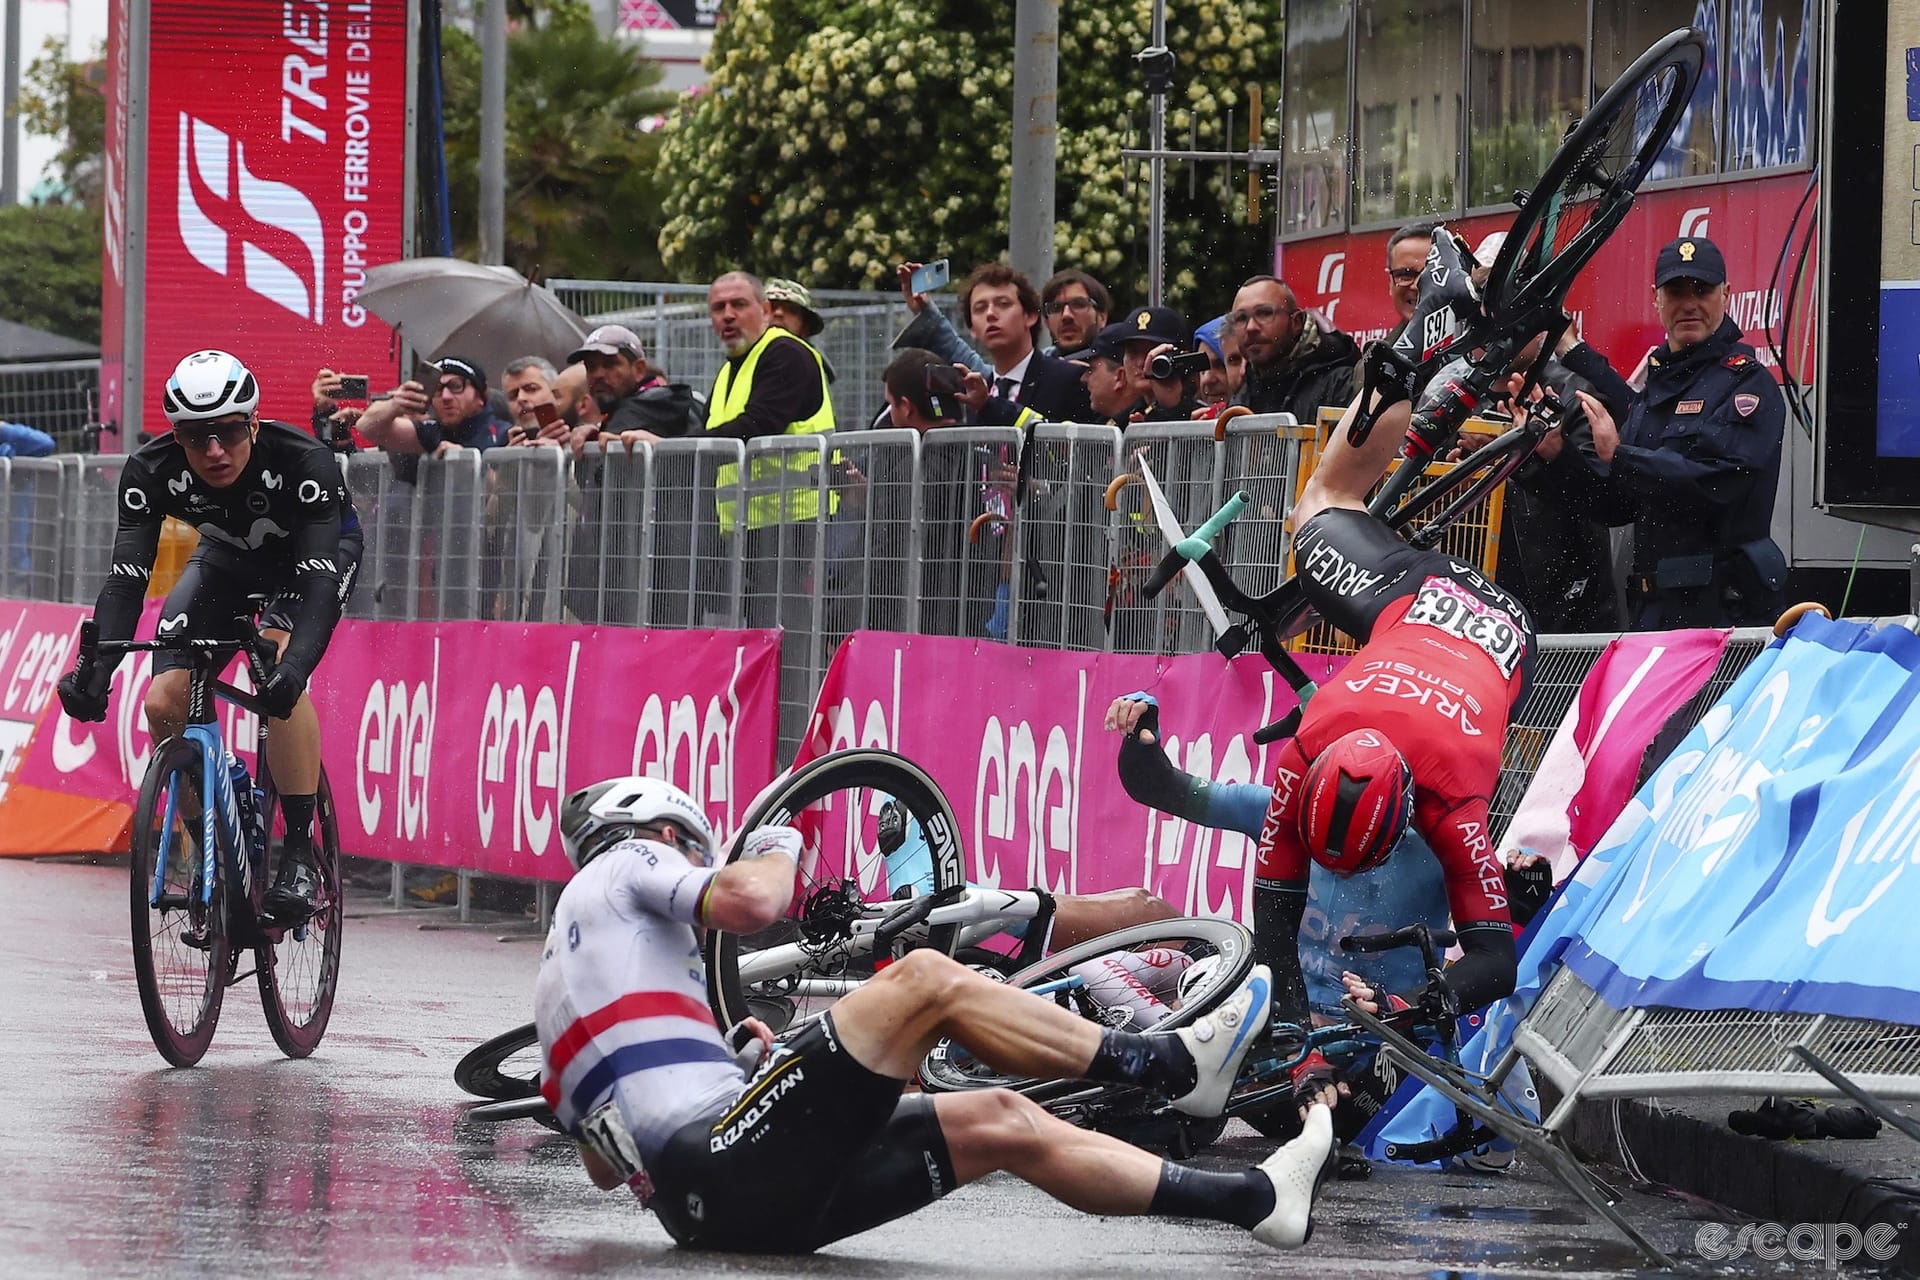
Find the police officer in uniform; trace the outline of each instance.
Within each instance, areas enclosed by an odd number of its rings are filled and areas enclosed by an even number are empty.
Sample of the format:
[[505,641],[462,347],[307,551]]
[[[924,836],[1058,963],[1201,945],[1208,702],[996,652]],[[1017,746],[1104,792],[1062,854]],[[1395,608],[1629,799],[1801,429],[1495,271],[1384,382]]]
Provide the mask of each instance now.
[[1728,293],[1723,255],[1707,238],[1689,236],[1663,246],[1657,259],[1653,301],[1669,338],[1648,357],[1645,390],[1635,394],[1596,351],[1577,343],[1561,357],[1567,368],[1597,386],[1599,395],[1578,395],[1592,428],[1593,451],[1558,449],[1557,431],[1540,450],[1551,460],[1538,487],[1578,510],[1589,503],[1594,517],[1612,525],[1635,524],[1635,552],[1628,587],[1629,612],[1635,629],[1771,624],[1782,606],[1786,559],[1769,535],[1781,458],[1786,407],[1778,386],[1727,314]]

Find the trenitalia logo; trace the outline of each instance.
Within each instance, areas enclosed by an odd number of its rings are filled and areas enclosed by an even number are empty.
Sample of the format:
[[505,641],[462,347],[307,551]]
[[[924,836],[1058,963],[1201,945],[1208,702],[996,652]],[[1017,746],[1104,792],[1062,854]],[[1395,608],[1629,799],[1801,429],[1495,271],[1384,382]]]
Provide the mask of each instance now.
[[[246,165],[243,144],[206,122],[183,113],[179,116],[178,219],[182,241],[199,264],[222,276],[232,275],[231,241],[240,238],[240,266],[248,289],[315,323],[322,323],[324,243],[321,218],[313,202],[294,186],[257,177]],[[219,203],[212,211],[222,223],[241,222],[241,231],[231,232],[219,224],[196,196],[196,179]],[[308,261],[290,260],[256,243],[256,239],[272,239],[283,252],[297,243]]]

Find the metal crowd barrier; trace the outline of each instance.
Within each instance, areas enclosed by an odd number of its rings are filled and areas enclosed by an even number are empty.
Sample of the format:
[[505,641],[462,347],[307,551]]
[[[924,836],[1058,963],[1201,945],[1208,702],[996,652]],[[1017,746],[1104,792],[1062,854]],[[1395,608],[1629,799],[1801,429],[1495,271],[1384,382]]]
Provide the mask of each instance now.
[[0,420],[27,425],[55,437],[56,447],[85,448],[81,430],[93,421],[99,386],[100,359],[0,363]]
[[58,458],[0,458],[0,548],[0,595],[18,599],[56,600],[65,597],[67,539],[66,508],[69,468]]

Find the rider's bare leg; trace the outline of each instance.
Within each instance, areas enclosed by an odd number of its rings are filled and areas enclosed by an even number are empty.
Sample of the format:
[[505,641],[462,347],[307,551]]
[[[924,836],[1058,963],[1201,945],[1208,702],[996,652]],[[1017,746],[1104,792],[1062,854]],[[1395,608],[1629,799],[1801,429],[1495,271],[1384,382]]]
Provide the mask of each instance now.
[[1057,950],[1127,927],[1176,917],[1179,913],[1162,898],[1144,889],[1122,889],[1093,895],[1057,895],[1051,938],[1052,949]]
[[1402,446],[1411,418],[1412,405],[1403,401],[1382,411],[1362,446],[1353,446],[1347,434],[1358,412],[1360,400],[1358,394],[1330,435],[1290,517],[1290,528],[1296,532],[1321,511],[1331,507],[1365,510],[1369,492],[1377,484]]
[[184,669],[175,669],[155,674],[149,684],[144,703],[145,718],[154,743],[179,735],[184,727],[189,708],[191,672]]

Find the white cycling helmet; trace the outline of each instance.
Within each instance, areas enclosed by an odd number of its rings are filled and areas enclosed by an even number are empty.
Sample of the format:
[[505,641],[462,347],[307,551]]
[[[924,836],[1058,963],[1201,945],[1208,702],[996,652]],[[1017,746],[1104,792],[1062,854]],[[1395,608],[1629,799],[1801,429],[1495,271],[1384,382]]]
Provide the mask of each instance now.
[[563,803],[560,822],[563,845],[568,859],[576,871],[617,842],[633,837],[639,828],[670,824],[681,849],[700,854],[710,864],[713,855],[714,835],[706,815],[691,797],[665,780],[649,777],[629,776],[602,781],[570,794]]
[[253,414],[259,402],[258,383],[251,373],[234,355],[210,349],[194,353],[179,362],[163,390],[163,410],[170,423],[211,420],[235,414]]

